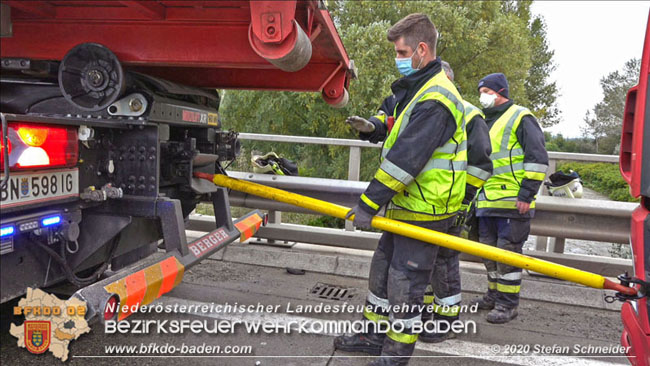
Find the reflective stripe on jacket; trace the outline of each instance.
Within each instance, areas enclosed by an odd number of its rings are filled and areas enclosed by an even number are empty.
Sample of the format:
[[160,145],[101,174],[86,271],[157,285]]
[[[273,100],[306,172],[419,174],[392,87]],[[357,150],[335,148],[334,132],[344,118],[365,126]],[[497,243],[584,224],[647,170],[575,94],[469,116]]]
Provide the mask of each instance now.
[[[467,184],[473,186],[472,193],[470,200],[474,197],[476,190],[482,187],[492,174],[492,163],[489,157],[490,149],[486,149],[490,145],[487,127],[475,126],[471,124],[475,117],[480,116],[478,119],[480,123],[485,124],[484,120],[485,116],[481,110],[463,99],[464,111],[464,117],[467,136],[468,152]],[[474,147],[475,153],[471,152]]]
[[[516,210],[516,203],[521,184],[524,179],[543,180],[547,166],[542,164],[524,164],[524,151],[518,140],[516,132],[523,117],[532,114],[527,108],[513,104],[510,108],[498,118],[490,128],[490,135],[492,150],[491,159],[493,163],[493,175],[488,179],[479,195],[477,208],[481,210],[482,208],[511,209]],[[530,207],[532,211],[535,207],[535,201],[533,200]]]
[[[465,193],[467,162],[467,148],[462,97],[441,70],[422,86],[399,115],[382,149],[382,163],[374,178],[386,186],[398,192],[392,199],[387,208],[386,217],[396,219],[417,221],[438,220],[453,216],[459,209]],[[443,145],[436,149],[423,169],[414,177],[386,158],[398,137],[408,124],[411,113],[416,104],[429,100],[435,100],[448,109],[457,125],[452,138]],[[374,208],[368,201],[362,196],[364,202]]]

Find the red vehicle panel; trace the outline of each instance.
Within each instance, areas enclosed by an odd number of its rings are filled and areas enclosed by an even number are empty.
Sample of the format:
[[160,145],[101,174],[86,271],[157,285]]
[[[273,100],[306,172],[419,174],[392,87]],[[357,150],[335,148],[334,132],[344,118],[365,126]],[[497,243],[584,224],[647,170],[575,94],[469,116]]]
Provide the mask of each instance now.
[[[620,164],[621,174],[630,186],[630,192],[634,197],[641,198],[641,205],[633,214],[631,225],[631,244],[634,255],[634,264],[635,272],[633,276],[645,282],[650,282],[650,209],[650,113],[648,109],[650,105],[649,75],[650,71],[650,16],[649,18],[642,59],[639,81],[638,85],[630,89],[627,96],[624,118],[621,145]],[[622,308],[622,318],[624,329],[621,339],[622,345],[630,348],[628,357],[632,365],[639,366],[650,366],[650,303],[647,296],[635,301],[627,301]]]
[[101,44],[111,49],[125,66],[144,73],[187,85],[199,87],[310,91],[321,91],[326,102],[338,106],[345,105],[350,78],[354,76],[354,67],[345,50],[331,18],[321,1],[291,1],[17,1],[4,1],[11,7],[12,37],[2,39],[1,58],[24,58],[40,60],[61,60],[69,50],[81,43],[92,42]]

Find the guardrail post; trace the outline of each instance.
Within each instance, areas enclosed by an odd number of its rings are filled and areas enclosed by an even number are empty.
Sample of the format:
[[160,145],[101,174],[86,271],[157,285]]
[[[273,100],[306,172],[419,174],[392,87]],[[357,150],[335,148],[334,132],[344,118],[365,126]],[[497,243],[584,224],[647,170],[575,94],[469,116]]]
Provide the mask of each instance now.
[[[360,177],[360,169],[361,151],[361,147],[350,147],[349,157],[348,172],[348,180],[353,181],[359,181]],[[345,231],[354,231],[354,227],[351,221],[345,220]]]
[[537,236],[536,239],[535,246],[535,250],[539,251],[543,251],[543,252],[547,251],[548,237],[542,236]]
[[[281,224],[282,222],[282,211],[270,210],[268,212],[268,223],[275,224]],[[266,244],[272,244],[276,243],[276,241],[272,239],[267,239]]]
[[[546,178],[550,176],[552,174],[557,170],[557,160],[553,159],[549,159],[549,163],[546,175]],[[540,188],[543,193],[543,195],[549,195],[549,194],[548,190],[544,184],[542,184]]]
[[551,241],[549,245],[549,252],[560,253],[564,253],[565,245],[565,238],[553,238],[555,239]]
[[282,213],[281,211],[269,210],[268,215],[268,223],[277,224],[281,224],[282,222]]
[[[544,236],[538,236],[536,239],[535,249],[539,251],[552,251],[552,249],[555,245],[552,240],[549,245],[549,238]],[[554,159],[549,159],[549,163],[547,171],[546,176],[547,177],[554,173],[556,171],[557,161]],[[548,190],[544,184],[542,184],[539,190],[538,195],[548,195]],[[564,239],[562,239],[562,252],[564,247]]]
[[[564,253],[565,245],[565,238],[557,237],[549,241],[548,248],[548,252],[560,253]],[[549,166],[547,176],[554,173],[557,169],[557,159],[549,159]],[[548,196],[548,191],[546,193]]]

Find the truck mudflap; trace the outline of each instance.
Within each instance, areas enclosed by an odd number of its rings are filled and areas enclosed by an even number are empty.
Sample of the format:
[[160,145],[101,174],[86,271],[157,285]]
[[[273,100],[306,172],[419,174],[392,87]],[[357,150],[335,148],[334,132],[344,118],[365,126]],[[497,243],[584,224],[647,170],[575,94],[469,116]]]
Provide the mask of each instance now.
[[90,322],[98,320],[102,323],[109,320],[122,320],[126,318],[143,305],[148,305],[180,284],[187,269],[197,264],[202,260],[223,249],[228,245],[238,239],[241,243],[253,236],[261,226],[266,224],[267,216],[259,211],[255,210],[233,222],[232,225],[224,225],[188,244],[189,253],[182,257],[178,251],[153,255],[124,269],[105,279],[77,291],[71,296],[87,302],[87,311],[86,320]]

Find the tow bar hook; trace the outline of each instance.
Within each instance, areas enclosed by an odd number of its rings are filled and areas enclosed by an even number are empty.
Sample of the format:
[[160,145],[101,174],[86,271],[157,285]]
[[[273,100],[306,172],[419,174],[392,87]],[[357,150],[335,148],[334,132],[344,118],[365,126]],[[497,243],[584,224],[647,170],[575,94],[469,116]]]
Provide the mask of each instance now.
[[612,303],[616,301],[626,302],[627,301],[635,301],[641,299],[645,297],[650,297],[650,282],[647,282],[635,277],[630,277],[627,271],[625,273],[617,277],[619,280],[621,285],[627,287],[631,287],[630,284],[634,285],[635,283],[641,287],[639,287],[636,295],[631,295],[625,294],[621,292],[616,292],[614,296],[609,295],[605,296],[605,301],[608,303]]

